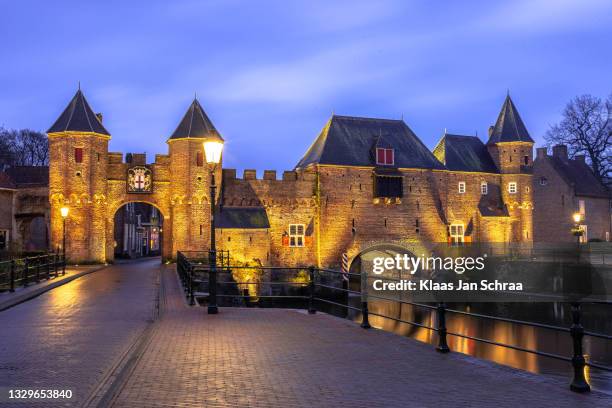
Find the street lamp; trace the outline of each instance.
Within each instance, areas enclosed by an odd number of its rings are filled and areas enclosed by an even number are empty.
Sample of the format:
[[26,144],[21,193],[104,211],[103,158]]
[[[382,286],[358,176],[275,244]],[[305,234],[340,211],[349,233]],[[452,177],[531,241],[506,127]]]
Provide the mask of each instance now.
[[62,207],[60,210],[61,215],[63,222],[63,241],[62,245],[63,259],[63,274],[65,274],[66,256],[66,220],[68,216],[69,212],[69,208],[67,207]]
[[577,238],[577,242],[579,245],[581,237],[583,235],[583,231],[581,227],[580,228],[580,223],[582,219],[582,214],[579,212],[575,212],[572,217],[574,222],[574,227],[572,231],[573,233]]
[[223,141],[219,136],[206,140],[203,145],[207,163],[210,171],[210,202],[211,206],[210,223],[210,250],[209,261],[210,265],[209,280],[209,295],[208,314],[217,314],[218,312],[216,293],[216,253],[215,230],[215,222],[214,218],[215,208],[216,186],[215,181],[215,171],[217,166],[221,160],[221,155],[223,148]]

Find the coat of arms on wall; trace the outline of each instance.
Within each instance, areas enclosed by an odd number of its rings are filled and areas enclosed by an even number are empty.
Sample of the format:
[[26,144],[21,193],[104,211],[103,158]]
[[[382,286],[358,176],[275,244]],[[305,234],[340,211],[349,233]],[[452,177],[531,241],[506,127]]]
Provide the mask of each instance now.
[[133,168],[128,169],[127,182],[127,193],[152,193],[152,175],[151,170],[143,166],[131,167]]

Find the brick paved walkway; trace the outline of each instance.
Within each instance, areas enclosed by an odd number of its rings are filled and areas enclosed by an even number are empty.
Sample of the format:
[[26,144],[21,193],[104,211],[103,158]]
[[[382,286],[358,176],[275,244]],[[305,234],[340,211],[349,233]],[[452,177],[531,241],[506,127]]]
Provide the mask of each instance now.
[[73,389],[75,398],[71,401],[19,402],[12,404],[0,402],[0,406],[12,406],[24,408],[31,406],[78,406],[83,403],[117,362],[121,355],[125,353],[152,320],[158,292],[159,263],[159,259],[127,265],[115,265],[79,278],[47,292],[31,300],[0,312],[0,385],[4,394],[8,388],[53,389]]
[[378,330],[362,330],[354,323],[322,314],[308,315],[300,311],[221,308],[219,315],[207,315],[204,308],[190,308],[185,305],[175,274],[170,271],[163,271],[164,311],[161,318],[154,326],[149,342],[135,368],[114,402],[119,407],[347,407],[456,407],[460,406],[511,407],[612,407],[612,398],[602,394],[578,395],[567,390],[567,384],[456,353],[442,355],[432,350],[431,346]]

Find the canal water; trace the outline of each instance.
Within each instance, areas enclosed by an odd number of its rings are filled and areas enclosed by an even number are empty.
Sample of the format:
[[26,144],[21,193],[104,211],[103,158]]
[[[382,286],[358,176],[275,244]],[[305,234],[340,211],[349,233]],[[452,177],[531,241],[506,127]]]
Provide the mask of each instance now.
[[[569,333],[518,324],[447,312],[446,317],[448,331],[524,348],[572,357],[572,339]],[[572,363],[450,335],[446,339],[451,350],[531,372],[558,378],[569,383],[572,377]],[[468,312],[570,328],[571,316],[569,305],[560,303],[476,303],[472,304],[447,304],[447,308]],[[434,327],[436,320],[435,311],[410,305],[387,301],[369,301],[370,312]],[[437,335],[434,331],[370,314],[369,323],[374,327],[432,344],[432,352],[437,342]],[[605,334],[612,334],[612,305],[586,304],[582,306],[582,323],[586,331]],[[588,361],[612,367],[612,341],[585,335],[583,344]],[[612,373],[587,367],[586,376],[593,389],[612,394]],[[358,321],[362,320],[360,314],[352,314],[348,317]],[[335,314],[339,312],[329,310]]]

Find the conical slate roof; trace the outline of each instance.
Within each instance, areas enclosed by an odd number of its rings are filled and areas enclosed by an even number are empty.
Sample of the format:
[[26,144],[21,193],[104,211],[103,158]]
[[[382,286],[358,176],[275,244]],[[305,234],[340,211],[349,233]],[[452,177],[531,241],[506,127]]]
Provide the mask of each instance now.
[[194,99],[178,126],[169,139],[169,140],[187,138],[200,138],[217,137],[223,140],[208,117],[197,99]]
[[110,133],[107,131],[94,113],[84,96],[80,88],[60,116],[55,122],[47,131],[47,133],[53,133],[69,131],[84,132],[92,132],[110,136]]
[[492,133],[487,144],[489,145],[501,142],[527,142],[534,143],[527,130],[509,94],[508,94],[505,100]]
[[296,168],[303,168],[311,164],[322,164],[352,166],[374,166],[376,162],[373,153],[373,147],[380,143],[395,150],[395,167],[404,168],[444,169],[445,168],[402,120],[396,120],[333,115],[317,138],[296,166]]

